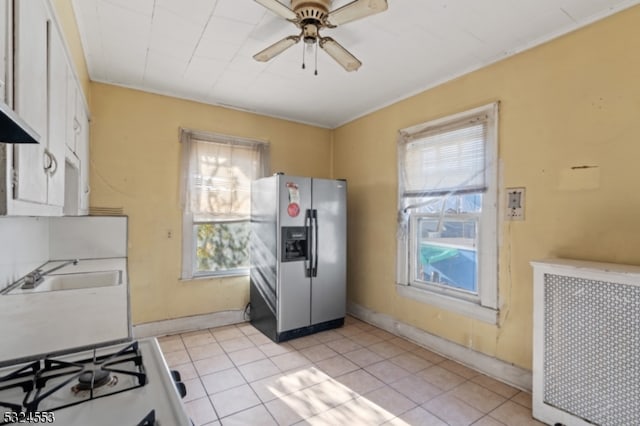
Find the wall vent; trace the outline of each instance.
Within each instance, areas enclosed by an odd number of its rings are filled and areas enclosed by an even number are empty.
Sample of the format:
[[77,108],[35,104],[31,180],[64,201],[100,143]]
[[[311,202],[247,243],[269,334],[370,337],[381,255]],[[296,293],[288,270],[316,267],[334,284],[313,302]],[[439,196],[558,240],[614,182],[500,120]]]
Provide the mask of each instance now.
[[536,418],[549,424],[582,425],[592,424],[617,426],[635,424],[640,418],[640,267],[567,260],[532,262],[534,269],[534,330],[533,411]]

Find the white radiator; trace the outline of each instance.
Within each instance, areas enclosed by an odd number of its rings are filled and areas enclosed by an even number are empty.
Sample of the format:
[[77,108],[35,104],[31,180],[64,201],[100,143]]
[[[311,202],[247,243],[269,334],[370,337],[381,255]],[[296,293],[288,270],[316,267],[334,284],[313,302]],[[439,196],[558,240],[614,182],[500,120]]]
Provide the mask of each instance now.
[[622,426],[640,425],[640,267],[557,259],[532,262],[534,269],[534,341],[533,374],[533,416],[547,424]]

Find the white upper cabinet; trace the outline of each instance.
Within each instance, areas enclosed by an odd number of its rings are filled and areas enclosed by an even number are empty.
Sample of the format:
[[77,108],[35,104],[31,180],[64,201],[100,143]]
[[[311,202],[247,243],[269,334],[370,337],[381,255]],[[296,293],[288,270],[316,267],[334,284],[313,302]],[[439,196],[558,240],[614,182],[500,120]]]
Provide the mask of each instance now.
[[78,168],[77,172],[78,178],[78,208],[77,215],[88,215],[89,203],[89,133],[90,129],[89,120],[84,103],[84,99],[72,75],[68,82],[67,93],[67,106],[66,104],[68,137],[67,138],[67,147],[69,151],[73,152],[78,162]]
[[[89,174],[89,122],[86,104],[61,32],[55,20],[54,9],[50,0],[0,0],[0,100],[4,100],[41,137],[40,144],[0,144],[0,215],[58,216],[64,214],[88,214]],[[73,208],[65,207],[65,199],[77,200]],[[67,163],[75,169],[68,171]]]
[[51,160],[46,153],[48,129],[47,123],[48,109],[47,101],[48,87],[48,47],[50,27],[49,13],[43,1],[15,1],[14,38],[15,53],[14,60],[14,109],[41,137],[40,144],[26,144],[14,145],[14,169],[15,177],[14,198],[18,200],[43,204],[47,203],[48,176],[45,167],[50,167]]
[[49,106],[48,110],[49,124],[49,133],[47,154],[50,158],[51,164],[46,171],[48,175],[47,204],[62,207],[64,203],[65,177],[65,151],[66,141],[74,135],[67,135],[67,86],[68,80],[67,76],[69,72],[63,41],[57,30],[50,30],[49,43]]

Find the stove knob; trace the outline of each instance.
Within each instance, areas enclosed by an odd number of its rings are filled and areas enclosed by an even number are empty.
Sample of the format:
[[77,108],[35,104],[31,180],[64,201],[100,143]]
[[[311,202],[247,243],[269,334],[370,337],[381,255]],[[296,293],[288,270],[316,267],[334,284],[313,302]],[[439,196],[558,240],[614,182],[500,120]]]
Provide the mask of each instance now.
[[177,382],[181,382],[181,376],[178,370],[172,370],[170,371],[174,381]]
[[182,382],[180,373],[176,370],[171,370],[170,372],[177,390],[181,397],[182,398],[183,398],[187,395],[186,387]]
[[180,394],[181,398],[184,398],[186,395],[187,394],[186,387],[183,382],[175,382],[175,385],[177,389],[179,394]]

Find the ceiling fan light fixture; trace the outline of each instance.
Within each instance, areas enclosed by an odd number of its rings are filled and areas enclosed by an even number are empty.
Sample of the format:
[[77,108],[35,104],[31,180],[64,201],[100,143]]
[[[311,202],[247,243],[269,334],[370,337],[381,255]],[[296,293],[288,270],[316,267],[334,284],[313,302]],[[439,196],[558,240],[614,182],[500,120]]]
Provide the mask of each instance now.
[[308,24],[303,27],[303,29],[302,34],[304,42],[308,44],[315,44],[319,36],[318,29],[317,25],[313,24]]

